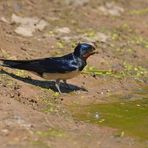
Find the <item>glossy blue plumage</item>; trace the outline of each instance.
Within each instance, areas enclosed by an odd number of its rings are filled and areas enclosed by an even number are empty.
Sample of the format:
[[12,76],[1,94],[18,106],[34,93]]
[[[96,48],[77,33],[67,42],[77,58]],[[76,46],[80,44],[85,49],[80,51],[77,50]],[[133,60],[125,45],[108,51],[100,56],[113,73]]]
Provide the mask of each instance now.
[[[95,47],[90,44],[84,43],[81,44],[79,43],[74,50],[74,52],[60,57],[53,57],[41,59],[31,60],[10,60],[0,59],[3,63],[2,66],[19,69],[31,71],[36,73],[42,77],[45,73],[47,77],[48,73],[50,76],[50,78],[52,74],[52,78],[56,79],[56,81],[62,80],[66,80],[66,79],[71,78],[74,76],[76,76],[76,73],[72,76],[69,74],[75,72],[77,72],[81,71],[87,65],[86,60],[90,55],[94,54]],[[59,87],[57,85],[57,89],[60,91]],[[55,73],[56,75],[56,77],[54,77],[54,75]],[[57,75],[58,73],[59,75],[58,77]],[[64,73],[64,77],[63,75]],[[66,77],[67,74],[67,78]]]
[[10,67],[13,68],[27,70],[35,72],[41,75],[44,73],[65,73],[77,70],[82,70],[86,64],[86,63],[71,53],[72,54],[70,54],[60,57],[47,58],[43,59],[31,60],[23,61],[25,60],[5,60],[4,62],[4,66]]

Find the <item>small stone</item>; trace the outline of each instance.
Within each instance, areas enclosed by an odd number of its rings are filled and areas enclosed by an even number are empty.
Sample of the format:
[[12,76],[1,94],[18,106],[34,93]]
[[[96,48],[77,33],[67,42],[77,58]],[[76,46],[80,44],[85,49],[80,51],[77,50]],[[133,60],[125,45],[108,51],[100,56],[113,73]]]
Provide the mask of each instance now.
[[82,6],[88,3],[90,0],[65,0],[65,3],[68,5],[78,6]]
[[63,27],[61,28],[57,28],[54,30],[58,33],[62,33],[67,34],[71,32],[71,30],[67,27]]
[[7,129],[2,129],[1,132],[4,136],[7,136],[9,134],[9,130]]
[[95,36],[89,37],[87,35],[85,36],[83,35],[79,38],[81,38],[86,41],[89,42],[101,42],[105,43],[111,38],[109,36],[104,33],[100,32],[97,32],[93,35]]
[[97,121],[100,117],[99,113],[97,111],[95,114],[95,119],[97,119]]
[[102,91],[101,94],[102,95],[105,93]]
[[108,2],[104,5],[106,6],[100,6],[99,9],[104,15],[120,16],[121,14],[122,12],[123,14],[124,10],[122,7],[118,6],[113,2]]
[[107,42],[108,38],[109,40],[109,35],[108,37],[105,33],[97,32],[96,36],[96,40],[100,41],[101,42],[105,42],[103,43]]
[[11,22],[13,23],[20,24],[15,30],[16,33],[21,35],[24,36],[29,37],[33,36],[33,33],[37,30],[38,30],[42,31],[48,24],[47,22],[43,20],[36,17],[21,17],[14,14],[13,14],[11,18]]
[[9,23],[9,22],[5,17],[1,17],[0,20],[1,21],[5,23]]

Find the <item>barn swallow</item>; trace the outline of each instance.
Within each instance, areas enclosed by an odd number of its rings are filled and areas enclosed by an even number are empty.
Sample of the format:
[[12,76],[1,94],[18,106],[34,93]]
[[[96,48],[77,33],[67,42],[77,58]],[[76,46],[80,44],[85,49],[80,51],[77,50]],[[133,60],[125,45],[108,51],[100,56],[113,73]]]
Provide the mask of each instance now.
[[93,44],[85,43],[80,43],[75,47],[74,52],[68,54],[60,57],[52,57],[40,59],[28,60],[14,60],[0,59],[1,63],[2,62],[1,66],[18,69],[23,70],[31,71],[31,72],[35,73],[41,77],[45,79],[51,80],[55,80],[55,85],[59,93],[61,93],[60,86],[60,81],[63,80],[64,84],[68,85],[66,81],[68,79],[70,79],[78,75],[84,68],[87,64],[87,62],[86,61],[88,57],[96,53],[95,51],[95,47]]

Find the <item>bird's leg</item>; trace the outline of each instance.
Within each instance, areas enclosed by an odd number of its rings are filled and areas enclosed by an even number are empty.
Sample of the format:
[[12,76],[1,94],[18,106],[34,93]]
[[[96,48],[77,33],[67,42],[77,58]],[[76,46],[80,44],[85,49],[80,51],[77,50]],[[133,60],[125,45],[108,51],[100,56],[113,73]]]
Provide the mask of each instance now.
[[67,85],[65,86],[69,88],[69,86],[66,80],[63,80],[64,84],[65,85]]
[[67,85],[68,85],[67,81],[65,80],[63,80],[64,84]]
[[70,85],[68,84],[66,80],[63,80],[63,81],[67,88],[72,89]]
[[60,94],[62,93],[60,89],[60,80],[59,79],[55,81],[55,85],[57,89]]

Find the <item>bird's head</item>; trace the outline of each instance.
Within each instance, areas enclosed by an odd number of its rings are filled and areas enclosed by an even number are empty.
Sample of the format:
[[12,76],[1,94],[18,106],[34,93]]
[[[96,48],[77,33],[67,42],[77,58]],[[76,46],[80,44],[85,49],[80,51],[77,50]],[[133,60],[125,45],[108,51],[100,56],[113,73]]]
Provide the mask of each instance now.
[[83,59],[83,60],[87,60],[88,57],[96,53],[95,50],[95,46],[93,44],[85,43],[79,43],[74,50],[74,55]]

